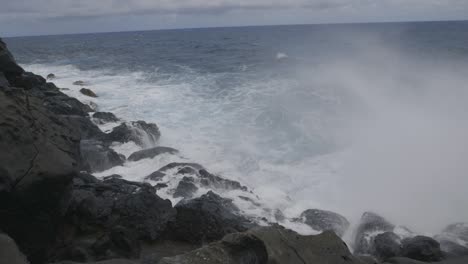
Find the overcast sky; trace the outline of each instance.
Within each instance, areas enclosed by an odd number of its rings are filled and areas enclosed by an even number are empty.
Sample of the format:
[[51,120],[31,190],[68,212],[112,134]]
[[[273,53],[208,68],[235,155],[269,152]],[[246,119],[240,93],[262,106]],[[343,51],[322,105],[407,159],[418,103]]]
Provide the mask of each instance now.
[[198,27],[286,24],[397,21],[433,20],[455,20],[468,19],[468,0],[288,0],[284,1],[278,0],[0,0],[0,36],[34,35],[72,33],[118,31]]

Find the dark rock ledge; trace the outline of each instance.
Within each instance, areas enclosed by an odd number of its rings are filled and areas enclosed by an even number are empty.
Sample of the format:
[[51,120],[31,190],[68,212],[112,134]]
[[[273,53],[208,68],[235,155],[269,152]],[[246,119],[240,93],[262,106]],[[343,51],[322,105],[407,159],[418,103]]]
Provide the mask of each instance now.
[[[134,142],[141,146],[152,147],[128,157],[132,162],[166,153],[177,153],[175,149],[156,146],[161,133],[156,125],[140,121],[121,123],[109,133],[102,132],[93,122],[120,122],[112,113],[95,113],[92,120],[87,116],[96,106],[89,106],[61,92],[59,88],[42,77],[23,70],[15,61],[4,42],[0,40],[0,264],[85,263],[118,264],[166,264],[170,263],[211,264],[297,264],[412,263],[443,260],[437,263],[458,264],[467,263],[468,225],[461,223],[451,225],[435,238],[416,236],[404,239],[394,232],[395,226],[377,214],[365,212],[356,234],[355,243],[356,253],[368,255],[353,255],[339,236],[347,232],[350,223],[342,216],[332,212],[314,209],[305,211],[296,220],[324,233],[313,236],[303,236],[277,225],[260,227],[253,221],[243,216],[233,202],[215,193],[230,190],[249,192],[247,188],[239,183],[208,172],[203,166],[193,163],[171,163],[148,176],[148,180],[157,182],[166,177],[167,171],[174,170],[182,178],[176,191],[184,199],[175,206],[157,195],[156,190],[166,185],[160,182],[154,186],[144,183],[127,181],[117,174],[100,180],[89,174],[128,162],[125,157],[116,153],[109,146],[114,142]],[[213,190],[197,198],[192,198],[198,187],[194,184]],[[83,86],[85,82],[77,82],[76,85]]]

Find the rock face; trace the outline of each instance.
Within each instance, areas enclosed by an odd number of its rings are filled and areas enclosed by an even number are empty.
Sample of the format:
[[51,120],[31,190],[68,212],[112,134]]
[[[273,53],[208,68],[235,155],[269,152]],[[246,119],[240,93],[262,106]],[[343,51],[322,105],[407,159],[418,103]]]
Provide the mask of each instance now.
[[175,154],[179,151],[173,148],[165,147],[158,146],[160,147],[149,148],[151,149],[146,149],[132,153],[128,158],[129,161],[136,161],[147,158],[153,158],[159,155],[167,153],[171,154]]
[[102,124],[108,123],[111,122],[118,122],[119,120],[113,113],[107,112],[97,112],[92,115],[93,119],[97,121],[97,123]]
[[182,197],[186,199],[192,198],[195,193],[198,189],[196,185],[192,182],[194,182],[193,178],[188,177],[184,177],[179,183],[174,193],[174,197],[177,198]]
[[171,222],[168,234],[168,238],[172,240],[181,241],[198,244],[215,241],[220,239],[225,235],[231,233],[244,231],[253,226],[252,223],[245,218],[238,215],[238,209],[230,200],[223,198],[211,191],[206,194],[196,199],[181,202],[175,206],[177,213],[175,220]]
[[382,260],[385,260],[393,257],[397,257],[402,256],[402,251],[400,237],[395,234],[396,233],[390,232],[385,232],[385,233],[377,235],[374,240],[372,252],[373,255]]
[[426,262],[434,262],[442,260],[444,256],[440,248],[440,244],[432,238],[423,236],[418,236],[402,240],[402,255],[405,257]]
[[360,254],[372,254],[373,242],[376,235],[387,232],[393,231],[395,226],[382,217],[374,213],[370,212],[365,212],[362,216],[358,227],[356,232],[355,243],[355,253]]
[[319,235],[311,236],[302,236],[293,231],[285,229],[280,226],[273,226],[271,227],[261,227],[250,230],[246,232],[254,235],[264,242],[268,255],[268,263],[274,264],[278,263],[299,264],[314,264],[318,263],[337,264],[345,264],[362,263],[359,259],[353,256],[345,244],[334,232],[326,231]]
[[170,201],[159,198],[155,193],[155,189],[148,184],[131,182],[115,178],[111,178],[102,182],[90,175],[82,174],[74,179],[74,183],[71,203],[66,216],[66,222],[61,235],[62,245],[57,246],[56,253],[52,259],[58,260],[65,259],[77,261],[88,261],[115,258],[138,258],[140,251],[140,241],[155,241],[160,239],[169,221],[174,218],[175,212]]
[[82,94],[90,97],[94,97],[94,98],[98,97],[91,89],[83,88],[80,89],[80,93],[82,93]]
[[2,72],[7,79],[9,79],[22,74],[24,71],[16,62],[14,58],[7,48],[6,44],[3,42],[1,38],[0,39],[0,72]]
[[80,144],[81,148],[82,168],[80,169],[90,172],[90,173],[103,171],[111,168],[117,166],[123,165],[125,158],[121,156],[100,141],[92,140],[82,140]]
[[159,139],[160,135],[160,131],[156,124],[148,123],[141,121],[125,122],[114,128],[111,133],[108,134],[107,139],[110,142],[117,142],[124,143],[132,141],[141,146],[154,146]]
[[349,227],[350,224],[346,218],[334,212],[316,209],[310,209],[303,212],[300,217],[304,223],[308,225],[314,229],[314,230],[321,231],[331,230],[335,232],[340,238],[344,234]]
[[20,88],[9,88],[0,90],[0,147],[1,173],[0,214],[0,228],[7,231],[10,236],[16,241],[24,253],[28,255],[32,261],[39,261],[44,258],[46,248],[52,243],[56,233],[56,227],[66,209],[71,181],[76,174],[79,163],[79,135],[66,120],[52,113],[45,108],[41,99]]

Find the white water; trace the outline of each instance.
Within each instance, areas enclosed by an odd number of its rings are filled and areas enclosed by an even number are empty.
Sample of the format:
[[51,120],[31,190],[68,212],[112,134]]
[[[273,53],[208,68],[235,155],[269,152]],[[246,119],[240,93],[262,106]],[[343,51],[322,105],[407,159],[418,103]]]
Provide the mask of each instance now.
[[[211,172],[238,181],[251,188],[265,208],[252,207],[237,197],[238,193],[234,191],[222,194],[233,199],[247,214],[261,216],[274,221],[273,214],[262,209],[280,209],[288,218],[296,217],[305,209],[320,208],[339,212],[354,221],[366,210],[376,211],[395,223],[407,226],[417,232],[436,233],[447,224],[459,221],[468,221],[468,121],[467,76],[447,67],[424,65],[409,61],[400,54],[380,49],[371,56],[358,57],[346,61],[338,60],[309,69],[298,69],[295,79],[271,79],[245,84],[228,91],[210,89],[219,76],[215,74],[198,75],[187,69],[187,76],[177,75],[157,81],[147,82],[148,73],[130,72],[81,71],[72,66],[26,65],[27,70],[43,75],[53,72],[58,78],[54,81],[58,86],[70,88],[66,93],[85,102],[92,101],[98,104],[100,111],[109,111],[126,120],[142,120],[158,123],[162,133],[160,145],[181,149],[181,156],[161,156],[154,159],[128,163],[99,174],[103,176],[115,173],[120,174],[131,180],[138,180],[172,161],[188,161],[200,163]],[[91,88],[100,98],[94,99],[80,95],[79,87],[71,84],[77,80],[89,81]],[[135,144],[128,143],[115,148],[126,156],[139,148]],[[286,221],[284,224],[303,233],[313,233],[309,227]],[[157,193],[176,202],[169,194]],[[152,79],[158,75],[151,72]]]

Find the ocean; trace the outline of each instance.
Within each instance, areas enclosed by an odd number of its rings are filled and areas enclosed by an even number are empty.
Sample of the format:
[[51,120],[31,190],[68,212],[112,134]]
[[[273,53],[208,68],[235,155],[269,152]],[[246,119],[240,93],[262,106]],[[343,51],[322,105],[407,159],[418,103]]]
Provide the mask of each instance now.
[[[97,174],[103,176],[117,173],[131,180],[139,180],[171,161],[199,162],[211,172],[240,182],[250,188],[258,202],[258,206],[247,205],[236,193],[221,194],[232,199],[247,214],[275,221],[274,210],[281,210],[287,218],[281,223],[303,233],[313,232],[306,227],[288,220],[298,216],[304,209],[317,208],[335,211],[354,221],[365,211],[376,211],[396,223],[407,226],[420,233],[435,233],[448,224],[468,220],[468,37],[468,22],[419,22],[403,23],[273,26],[191,29],[43,36],[6,38],[6,42],[19,63],[27,70],[44,76],[54,72],[56,86],[71,89],[64,92],[86,102],[96,102],[100,111],[112,112],[124,120],[143,120],[157,123],[163,133],[159,145],[173,147],[182,151],[179,156],[163,156],[125,164]],[[92,98],[81,95],[73,81],[83,80],[100,97]],[[117,151],[127,156],[140,147],[130,143],[113,146]],[[167,193],[157,193],[175,202],[179,201]]]

